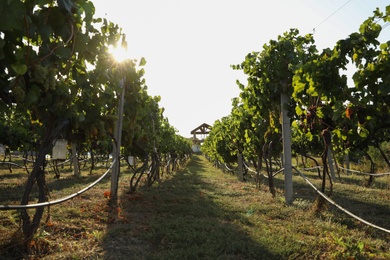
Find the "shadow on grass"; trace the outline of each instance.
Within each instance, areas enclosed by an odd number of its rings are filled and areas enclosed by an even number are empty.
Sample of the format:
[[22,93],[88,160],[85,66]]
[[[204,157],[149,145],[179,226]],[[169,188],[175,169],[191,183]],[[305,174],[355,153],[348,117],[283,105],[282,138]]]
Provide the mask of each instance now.
[[[27,174],[17,173],[13,174],[6,174],[0,175],[0,204],[7,204],[11,201],[20,201],[23,194],[28,176]],[[76,184],[79,188],[74,189],[69,195],[87,186],[93,182],[104,173],[98,173],[100,174],[86,175],[76,178],[69,174],[66,175],[66,178],[56,179],[50,178],[53,176],[46,176],[48,190],[51,195],[56,195],[55,193],[60,190],[63,190],[74,187]],[[38,190],[35,184],[33,190],[31,194],[31,198],[38,198]],[[110,181],[109,177],[105,177],[104,179],[100,181],[100,184],[106,183]]]
[[[335,202],[346,209],[350,211],[361,218],[371,223],[386,229],[390,231],[390,223],[387,216],[390,216],[390,208],[386,205],[381,205],[380,202],[376,203],[371,201],[367,202],[363,199],[357,200],[359,199],[352,198],[345,192],[340,191],[332,197]],[[350,221],[346,220],[342,221],[342,223],[350,227],[359,228],[354,224],[359,223],[352,220],[349,216]]]
[[[28,173],[7,173],[5,174],[0,174],[0,182],[7,182],[8,179],[21,178],[26,178],[27,174]],[[5,172],[8,170],[0,169],[1,172]]]
[[103,240],[105,253],[105,259],[278,259],[283,258],[267,250],[267,245],[260,244],[252,239],[239,225],[244,220],[242,215],[233,209],[228,209],[218,202],[216,195],[225,193],[211,182],[207,181],[207,177],[201,175],[208,169],[204,166],[206,162],[198,155],[192,157],[185,170],[177,173],[171,178],[165,180],[160,184],[134,195],[122,195],[120,202],[122,206],[122,220],[108,226],[108,231]]
[[[390,214],[390,208],[379,201],[377,203],[372,201],[364,201],[364,198],[360,199],[354,198],[348,193],[351,191],[340,190],[340,186],[338,189],[333,188],[333,191],[330,197],[335,203],[359,217],[377,226],[390,230],[390,223],[387,218]],[[361,222],[342,212],[337,208],[329,203],[328,204],[327,210],[334,212],[334,221],[346,226],[350,229],[365,229],[370,236],[382,239],[386,239],[389,235],[375,228],[369,226]],[[319,195],[314,189],[305,182],[300,181],[298,182],[296,178],[302,178],[299,176],[294,174],[294,200],[301,199],[314,202]],[[284,176],[282,175],[274,181],[276,187],[282,189],[284,188]],[[326,183],[327,187],[325,192],[328,197],[330,183],[327,177]],[[355,185],[359,185],[355,178],[347,184]],[[310,176],[311,181],[319,179],[315,175]],[[362,194],[357,195],[353,194],[353,196],[360,198]],[[316,185],[319,190],[320,188],[320,182]],[[338,178],[335,182],[339,182]],[[368,192],[366,196],[370,196]]]

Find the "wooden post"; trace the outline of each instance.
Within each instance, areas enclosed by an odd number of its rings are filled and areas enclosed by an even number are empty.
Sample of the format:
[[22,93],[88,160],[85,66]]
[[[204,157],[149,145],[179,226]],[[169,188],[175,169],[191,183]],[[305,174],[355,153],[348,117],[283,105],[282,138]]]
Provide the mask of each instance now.
[[346,174],[348,175],[352,172],[348,171],[350,170],[350,166],[349,153],[346,153],[344,158],[345,164],[345,168],[347,169]]
[[71,143],[72,157],[72,162],[74,169],[73,167],[74,175],[75,177],[79,177],[80,175],[79,167],[78,166],[77,150],[76,143],[74,142]]
[[336,178],[335,173],[333,162],[332,153],[333,155],[332,150],[332,144],[329,144],[328,146],[328,150],[327,154],[328,158],[327,157],[330,172],[331,174],[332,181],[335,181]]
[[240,181],[244,181],[243,172],[243,156],[241,152],[239,152],[237,156],[238,170],[239,179]]
[[113,168],[112,170],[111,179],[111,184],[110,199],[113,204],[115,204],[117,200],[118,187],[118,183],[120,172],[120,152],[121,142],[122,130],[123,114],[124,100],[125,90],[124,83],[125,79],[122,79],[120,83],[122,88],[122,90],[118,111],[118,120],[116,124],[116,128],[115,130],[114,137],[116,141],[116,145],[114,142],[113,159],[116,159],[116,163]]
[[286,106],[289,102],[289,98],[287,94],[282,92],[281,95],[281,107],[282,125],[283,147],[283,160],[284,164],[285,190],[285,200],[286,204],[292,204],[293,200],[293,187],[292,176],[291,141],[291,132],[290,119],[288,116],[288,112]]

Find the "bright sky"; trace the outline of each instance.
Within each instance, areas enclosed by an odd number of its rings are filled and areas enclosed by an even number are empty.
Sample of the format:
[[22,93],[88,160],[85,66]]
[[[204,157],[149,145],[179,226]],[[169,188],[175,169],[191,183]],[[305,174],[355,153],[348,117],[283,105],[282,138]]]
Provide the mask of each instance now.
[[[145,77],[149,94],[161,96],[160,106],[165,108],[164,116],[168,118],[171,125],[177,129],[182,136],[190,137],[190,131],[204,123],[212,125],[214,121],[230,114],[231,108],[231,99],[240,95],[236,80],[246,83],[246,77],[242,72],[232,70],[230,65],[241,63],[247,54],[253,51],[261,51],[263,45],[292,28],[298,28],[301,35],[312,33],[315,27],[314,39],[319,50],[329,47],[333,47],[337,40],[345,38],[350,34],[358,30],[360,24],[378,7],[383,11],[390,4],[388,0],[275,0],[271,1],[249,0],[199,0],[195,1],[183,0],[92,0],[96,8],[96,16],[106,18],[122,27],[127,38],[130,57],[138,59],[144,56],[147,62],[145,68]],[[390,26],[384,29],[382,39],[390,40]]]

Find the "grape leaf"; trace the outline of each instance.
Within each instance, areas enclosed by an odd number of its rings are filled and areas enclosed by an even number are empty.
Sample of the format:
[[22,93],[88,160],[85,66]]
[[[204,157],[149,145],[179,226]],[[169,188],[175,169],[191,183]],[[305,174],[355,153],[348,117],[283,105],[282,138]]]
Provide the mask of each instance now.
[[27,72],[28,68],[25,64],[17,63],[11,65],[12,69],[19,75],[23,75]]

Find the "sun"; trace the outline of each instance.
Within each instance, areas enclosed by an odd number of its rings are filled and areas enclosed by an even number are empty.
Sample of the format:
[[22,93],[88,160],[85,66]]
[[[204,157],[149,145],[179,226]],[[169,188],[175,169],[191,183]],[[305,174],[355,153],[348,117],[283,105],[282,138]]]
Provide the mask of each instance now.
[[127,49],[128,48],[126,48],[110,45],[109,47],[109,51],[114,58],[117,62],[122,62],[126,60],[131,58],[129,53]]

